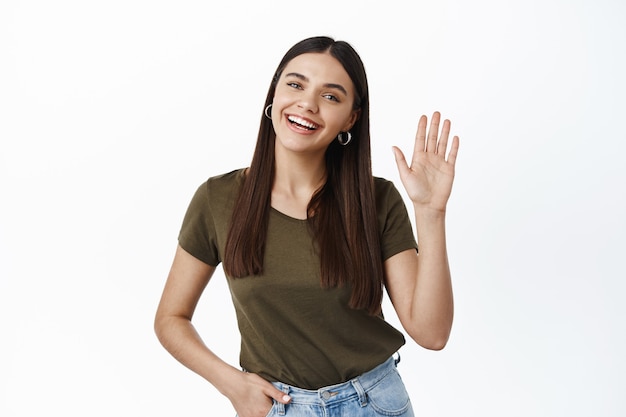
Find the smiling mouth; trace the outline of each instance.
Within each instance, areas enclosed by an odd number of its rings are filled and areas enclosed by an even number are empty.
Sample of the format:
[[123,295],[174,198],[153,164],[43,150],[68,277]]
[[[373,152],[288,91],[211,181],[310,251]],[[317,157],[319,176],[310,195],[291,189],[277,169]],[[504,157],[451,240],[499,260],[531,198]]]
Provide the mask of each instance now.
[[287,117],[288,120],[292,125],[297,127],[303,129],[311,131],[315,130],[319,128],[319,125],[316,124],[312,122],[296,116],[291,115]]

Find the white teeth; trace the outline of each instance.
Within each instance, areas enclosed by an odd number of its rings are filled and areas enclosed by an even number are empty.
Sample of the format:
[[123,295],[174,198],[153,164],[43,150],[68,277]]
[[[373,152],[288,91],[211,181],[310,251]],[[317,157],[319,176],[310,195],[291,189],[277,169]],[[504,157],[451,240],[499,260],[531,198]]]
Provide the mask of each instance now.
[[295,116],[290,116],[289,115],[288,120],[292,122],[308,128],[311,129],[315,129],[319,126],[311,122],[309,122],[299,117]]

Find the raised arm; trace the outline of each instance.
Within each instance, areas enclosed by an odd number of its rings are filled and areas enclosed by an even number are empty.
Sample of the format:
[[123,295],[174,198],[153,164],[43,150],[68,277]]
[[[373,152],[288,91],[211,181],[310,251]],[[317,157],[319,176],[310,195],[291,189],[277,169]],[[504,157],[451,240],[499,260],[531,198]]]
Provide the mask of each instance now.
[[283,403],[290,402],[285,394],[257,375],[242,372],[218,358],[204,343],[191,322],[198,301],[216,268],[197,259],[178,246],[175,256],[156,314],[154,326],[159,341],[181,363],[207,380],[229,399],[240,417],[264,417],[272,405],[272,398]]
[[450,272],[447,253],[445,223],[446,206],[451,192],[459,143],[458,137],[453,137],[448,154],[448,141],[450,129],[450,122],[445,120],[439,136],[440,113],[434,112],[427,135],[427,119],[424,115],[419,120],[411,164],[407,163],[403,153],[394,146],[394,153],[401,180],[413,204],[419,249],[419,255],[413,250],[402,252],[388,259],[384,265],[387,290],[401,322],[408,334],[420,345],[429,349],[439,350],[445,346],[449,338],[453,319],[453,298]]

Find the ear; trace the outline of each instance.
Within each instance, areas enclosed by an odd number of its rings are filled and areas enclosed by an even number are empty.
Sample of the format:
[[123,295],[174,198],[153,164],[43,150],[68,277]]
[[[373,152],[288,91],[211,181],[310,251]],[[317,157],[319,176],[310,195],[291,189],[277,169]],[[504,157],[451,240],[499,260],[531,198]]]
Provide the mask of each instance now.
[[360,116],[361,112],[360,108],[359,110],[354,110],[352,111],[348,120],[344,126],[345,127],[341,130],[345,132],[350,130],[354,125]]

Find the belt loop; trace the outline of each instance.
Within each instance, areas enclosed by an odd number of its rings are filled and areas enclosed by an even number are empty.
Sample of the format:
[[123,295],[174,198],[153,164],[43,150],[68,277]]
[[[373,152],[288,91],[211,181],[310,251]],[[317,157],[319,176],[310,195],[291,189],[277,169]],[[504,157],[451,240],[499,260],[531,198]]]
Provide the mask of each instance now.
[[[285,408],[285,404],[278,402],[276,402],[277,406],[277,411],[278,415],[283,416],[286,414]],[[280,390],[285,394],[289,394],[290,389],[288,388],[290,387],[284,384],[281,384]]]
[[356,378],[350,381],[356,391],[358,395],[358,397],[361,407],[363,407],[367,406],[367,396],[363,387],[358,379],[359,378]]
[[395,352],[397,353],[397,359],[394,359],[394,363],[396,367],[397,367],[397,366],[400,362],[401,361],[401,357],[399,352]]

